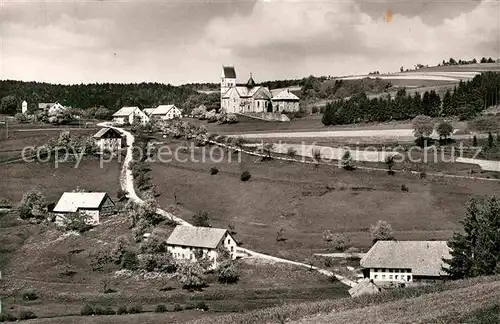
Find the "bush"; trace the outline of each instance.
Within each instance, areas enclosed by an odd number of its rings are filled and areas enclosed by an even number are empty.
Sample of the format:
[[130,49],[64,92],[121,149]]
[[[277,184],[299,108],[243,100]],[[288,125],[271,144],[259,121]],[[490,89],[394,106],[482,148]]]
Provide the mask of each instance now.
[[20,320],[26,320],[33,319],[37,318],[37,317],[34,312],[30,311],[21,310],[19,313],[18,318]]
[[128,312],[126,307],[124,306],[120,306],[117,311],[116,314],[119,315],[127,314]]
[[38,298],[36,292],[32,291],[27,291],[22,293],[22,299],[24,300],[28,300],[32,301],[33,300],[37,300]]
[[195,309],[206,311],[210,310],[209,309],[208,305],[204,302],[206,301],[197,301],[195,304]]
[[236,269],[233,262],[229,260],[224,262],[219,265],[217,271],[218,279],[219,283],[231,284],[236,283],[239,281],[239,274]]
[[337,252],[344,252],[344,251],[346,248],[346,240],[343,234],[337,233],[336,233],[332,235],[331,246],[332,249]]
[[128,309],[128,313],[131,314],[137,314],[142,312],[143,311],[142,306],[138,304],[135,304],[131,306]]
[[209,218],[208,212],[204,211],[200,211],[194,215],[193,216],[193,224],[194,226],[203,227],[210,227]]
[[240,176],[240,180],[245,182],[249,180],[251,177],[251,175],[249,171],[243,171]]
[[120,189],[117,190],[117,197],[119,201],[121,201],[127,198],[128,193],[127,191],[120,188]]
[[85,316],[89,316],[94,315],[94,310],[92,306],[88,304],[84,305],[80,312],[80,315]]
[[215,167],[212,167],[210,170],[210,174],[212,175],[216,175],[217,174],[219,170]]
[[394,240],[394,237],[391,225],[384,221],[380,220],[376,224],[371,226],[370,229],[373,244],[380,240]]
[[18,206],[19,210],[19,215],[21,219],[27,219],[32,218],[41,219],[45,218],[46,212],[46,203],[44,195],[40,191],[35,189],[32,189],[24,193],[21,201]]
[[182,311],[183,309],[181,305],[176,303],[175,305],[174,303],[173,311]]
[[287,150],[287,155],[288,157],[293,159],[297,154],[297,150],[293,147],[289,147]]
[[136,253],[132,251],[124,251],[122,257],[121,264],[121,268],[133,271],[137,270],[139,264]]
[[17,321],[17,317],[15,315],[8,313],[4,313],[0,314],[0,322],[6,322],[8,321],[13,322]]
[[404,184],[402,184],[401,187],[401,191],[406,192],[410,191],[409,190],[409,188]]
[[349,151],[346,150],[343,156],[342,155],[341,163],[343,168],[348,171],[352,171],[355,170],[355,167],[353,159]]
[[168,311],[166,305],[162,304],[160,304],[155,307],[155,312],[158,313],[163,313]]
[[319,108],[315,106],[311,109],[312,114],[315,114],[319,112]]
[[205,286],[204,269],[196,262],[192,262],[188,261],[181,264],[177,272],[177,277],[181,285],[186,289],[197,289],[201,288]]
[[329,257],[326,257],[324,261],[324,266],[328,268],[332,267],[334,265],[333,258]]

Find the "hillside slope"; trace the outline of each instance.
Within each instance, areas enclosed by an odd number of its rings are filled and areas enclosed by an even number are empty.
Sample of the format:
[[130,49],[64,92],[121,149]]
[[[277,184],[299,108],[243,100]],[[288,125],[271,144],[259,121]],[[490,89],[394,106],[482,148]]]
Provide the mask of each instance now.
[[434,322],[439,319],[446,318],[445,322],[449,323],[453,318],[460,319],[475,311],[493,304],[498,304],[500,299],[500,280],[492,283],[484,283],[464,288],[436,293],[429,294],[414,298],[396,301],[359,309],[354,309],[346,311],[316,316],[291,323],[300,324],[313,324],[357,323],[361,324],[388,323],[427,323]]

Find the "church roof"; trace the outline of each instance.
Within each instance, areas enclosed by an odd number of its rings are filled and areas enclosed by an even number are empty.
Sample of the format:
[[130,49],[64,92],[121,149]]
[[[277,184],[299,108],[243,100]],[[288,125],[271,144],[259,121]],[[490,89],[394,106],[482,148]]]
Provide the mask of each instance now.
[[249,87],[254,87],[256,84],[251,74],[250,77],[247,82],[246,86]]
[[265,99],[271,99],[272,95],[268,88],[260,86],[251,87],[251,88],[244,86],[238,86],[230,88],[226,93],[223,94],[222,98],[225,99],[230,98],[234,91],[235,92],[237,93],[238,97],[243,98]]
[[226,78],[231,78],[236,79],[236,74],[235,70],[233,66],[223,66],[223,76]]

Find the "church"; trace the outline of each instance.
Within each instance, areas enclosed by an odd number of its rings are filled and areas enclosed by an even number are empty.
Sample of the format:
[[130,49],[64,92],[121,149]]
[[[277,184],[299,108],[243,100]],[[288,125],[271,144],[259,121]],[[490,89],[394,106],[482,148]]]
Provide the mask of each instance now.
[[228,113],[252,113],[273,112],[272,94],[268,88],[256,84],[251,75],[247,82],[244,84],[238,84],[236,80],[236,74],[234,66],[222,66],[221,83],[221,108],[225,110]]

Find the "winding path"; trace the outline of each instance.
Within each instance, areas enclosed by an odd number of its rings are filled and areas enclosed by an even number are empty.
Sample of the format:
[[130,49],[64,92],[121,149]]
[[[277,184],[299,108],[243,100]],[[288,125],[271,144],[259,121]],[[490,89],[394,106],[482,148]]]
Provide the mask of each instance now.
[[[134,137],[131,133],[121,128],[113,126],[109,123],[102,123],[98,126],[113,128],[125,134],[127,141],[127,153],[122,168],[120,181],[122,189],[127,191],[129,199],[130,199],[137,203],[142,203],[144,202],[135,192],[134,184],[132,172],[129,168],[129,165],[133,158],[132,153],[133,149]],[[250,257],[257,258],[273,262],[290,264],[309,268],[327,276],[333,276],[342,283],[350,287],[354,287],[357,283],[343,276],[334,273],[330,271],[312,266],[308,264],[298,262],[280,258],[264,254],[250,250],[238,247],[238,252],[239,252]],[[174,221],[179,225],[188,226],[192,226],[190,223],[162,209],[158,208],[157,213],[166,217]]]

